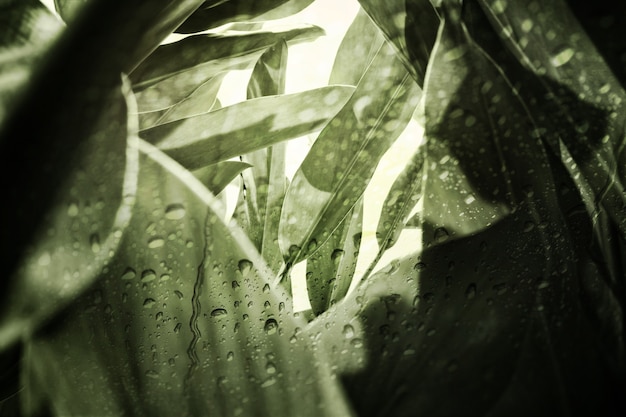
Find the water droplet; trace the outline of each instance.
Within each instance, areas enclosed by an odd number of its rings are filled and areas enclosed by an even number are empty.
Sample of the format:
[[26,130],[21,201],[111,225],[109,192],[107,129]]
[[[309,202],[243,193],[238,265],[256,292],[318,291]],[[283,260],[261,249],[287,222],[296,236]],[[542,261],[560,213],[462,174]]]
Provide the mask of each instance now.
[[273,376],[265,380],[261,385],[261,387],[264,388],[274,385],[276,382],[276,378]]
[[428,336],[433,336],[436,332],[436,330],[434,329],[429,329],[426,334]]
[[144,300],[143,307],[146,308],[152,308],[156,302],[153,298],[147,298]]
[[278,328],[278,324],[276,320],[272,318],[270,318],[266,320],[264,327],[265,332],[269,335],[274,334],[277,332]]
[[526,221],[528,222],[525,222],[523,231],[525,232],[529,232],[533,230],[535,226],[535,223],[531,221]]
[[284,311],[285,307],[285,303],[284,302],[280,302],[279,305],[279,312],[280,312]]
[[178,334],[180,331],[182,327],[182,323],[177,323],[174,328],[174,333]]
[[145,372],[145,376],[152,379],[156,379],[159,378],[159,374],[156,371],[152,370],[148,370]]
[[148,247],[152,249],[158,248],[164,246],[165,241],[164,240],[163,238],[159,237],[152,237],[148,242]]
[[575,54],[574,49],[568,47],[563,49],[562,49],[550,59],[553,66],[559,67],[569,62]]
[[317,243],[316,239],[311,239],[307,247],[307,251],[309,255],[310,254],[317,249]]
[[359,338],[353,338],[350,343],[353,347],[357,348],[361,348],[363,345],[363,341]]
[[270,288],[269,284],[266,283],[263,287],[262,291],[264,292],[262,293],[266,293],[266,294],[270,292]]
[[77,203],[73,202],[69,204],[67,212],[67,215],[71,217],[76,217],[79,213],[79,208]]
[[141,281],[142,282],[147,283],[145,282],[150,282],[156,279],[156,273],[154,270],[150,269],[147,269],[142,272]]
[[465,292],[465,295],[467,299],[473,299],[476,295],[476,284],[473,283],[469,285],[468,286]]
[[492,287],[494,291],[495,291],[497,295],[504,295],[502,294],[506,293],[507,289],[506,283],[499,283],[497,284],[496,284]]
[[162,320],[164,313],[162,312],[158,312],[155,316],[155,320]]
[[223,316],[228,314],[227,310],[223,308],[216,308],[211,311],[211,317],[218,317]]
[[185,207],[181,204],[171,204],[166,208],[165,212],[165,216],[167,219],[174,220],[179,220],[183,218],[185,216],[186,212]]
[[549,282],[547,281],[541,281],[538,285],[538,289],[544,289],[548,287],[549,287]]
[[246,276],[252,268],[253,267],[253,263],[249,260],[245,259],[241,259],[238,263],[238,268],[244,277],[245,276]]
[[46,266],[50,265],[51,261],[51,257],[50,253],[46,251],[39,257],[38,261],[38,265],[42,266]]
[[348,324],[344,326],[342,333],[346,339],[350,339],[354,337],[355,336],[355,332],[353,326],[349,324]]
[[231,284],[232,288],[235,289],[240,287],[240,284],[237,282],[239,281],[233,280]]
[[445,228],[441,227],[438,228],[434,230],[434,239],[437,243],[441,243],[446,241],[449,237],[449,233],[448,232]]
[[136,276],[136,272],[133,268],[127,267],[123,273],[121,277],[122,280],[130,280],[135,278]]
[[160,281],[167,281],[172,277],[168,274],[162,274],[160,278]]
[[90,237],[90,244],[92,252],[96,254],[100,252],[101,248],[98,234],[92,234]]
[[178,298],[180,300],[184,299],[182,298],[184,297],[182,292],[178,290],[175,290],[174,293]]
[[332,252],[331,256],[331,260],[336,264],[338,264],[341,260],[344,254],[344,251],[340,249],[336,249]]
[[525,19],[521,24],[521,28],[523,31],[527,33],[531,31],[534,25],[531,19]]
[[266,372],[269,374],[275,374],[276,372],[276,367],[272,362],[268,362],[266,365]]
[[418,263],[414,265],[414,269],[419,271],[420,270],[424,270],[426,268],[426,264],[423,262],[418,262]]

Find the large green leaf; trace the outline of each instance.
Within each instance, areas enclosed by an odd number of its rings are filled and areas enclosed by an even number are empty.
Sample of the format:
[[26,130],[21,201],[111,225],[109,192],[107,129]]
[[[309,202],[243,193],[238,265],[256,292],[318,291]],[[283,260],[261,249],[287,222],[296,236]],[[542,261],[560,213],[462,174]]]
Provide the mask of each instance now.
[[384,2],[375,0],[358,0],[362,7],[383,32],[385,36],[398,50],[400,58],[420,86],[422,86],[430,54],[436,35],[439,22],[438,15],[432,5],[430,0],[389,0]]
[[283,207],[279,237],[279,243],[284,255],[292,263],[298,262],[311,254],[328,239],[333,231],[360,197],[373,173],[379,160],[406,126],[417,104],[420,94],[420,90],[401,63],[396,59],[394,49],[386,43],[381,48],[348,103],[321,133],[295,175],[287,193]]
[[24,357],[25,372],[24,403],[27,411],[40,411],[37,406],[48,406],[55,415],[118,415],[189,416],[206,415],[341,416],[352,415],[336,382],[332,379],[325,364],[318,360],[310,342],[299,333],[305,324],[284,305],[288,296],[271,287],[267,267],[250,242],[236,225],[226,226],[216,214],[214,199],[193,176],[158,150],[141,142],[139,194],[130,226],[119,251],[93,287],[28,344],[28,354]]
[[264,97],[239,103],[213,112],[165,124],[141,132],[141,136],[164,151],[189,169],[195,169],[249,152],[267,147],[279,142],[295,138],[320,129],[342,108],[354,88],[346,86],[331,86],[289,95]]
[[189,36],[179,41],[161,46],[130,75],[138,92],[168,77],[199,66],[192,74],[196,77],[202,73],[205,78],[207,73],[215,74],[233,67],[242,62],[253,62],[260,56],[263,51],[280,39],[294,42],[314,39],[324,34],[322,29],[313,25],[301,25],[272,31],[262,30],[247,32],[205,34]]
[[282,18],[296,13],[308,6],[314,0],[258,0],[254,1],[238,0],[208,0],[175,31],[181,33],[191,33],[198,32],[217,27],[228,23],[240,21],[250,20],[255,18],[265,20]]

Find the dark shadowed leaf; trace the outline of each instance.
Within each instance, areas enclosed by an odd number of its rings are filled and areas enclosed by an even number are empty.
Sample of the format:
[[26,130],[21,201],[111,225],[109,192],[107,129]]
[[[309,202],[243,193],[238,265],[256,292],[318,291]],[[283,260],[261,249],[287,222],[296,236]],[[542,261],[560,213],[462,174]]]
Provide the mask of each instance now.
[[253,165],[239,161],[222,161],[193,171],[194,176],[199,179],[201,183],[205,185],[214,195],[218,195],[225,187],[243,171],[251,167]]
[[431,0],[391,0],[387,1],[367,0],[358,0],[362,7],[383,32],[385,36],[396,48],[399,52],[399,57],[420,86],[422,86],[430,53],[435,39],[439,22],[438,15],[431,4]]
[[78,14],[81,10],[90,0],[54,0],[54,5],[56,10],[65,22],[71,22]]
[[348,103],[321,133],[295,175],[287,193],[283,207],[279,237],[279,243],[284,256],[294,263],[310,255],[325,242],[360,197],[373,173],[379,160],[407,125],[420,97],[420,90],[396,57],[392,47],[386,43],[381,48]]
[[355,88],[346,86],[329,86],[290,95],[265,97],[246,101],[205,114],[162,125],[143,131],[141,136],[164,151],[189,169],[194,169],[231,158],[242,154],[267,147],[279,142],[295,138],[320,129],[341,109]]
[[192,33],[214,28],[229,23],[254,19],[266,20],[282,18],[296,13],[308,6],[314,0],[258,0],[254,1],[240,0],[224,0],[222,1],[208,0],[175,31],[181,33]]
[[360,199],[332,233],[330,237],[307,261],[306,281],[309,298],[313,313],[317,315],[322,313],[345,296],[353,279],[361,240],[363,216],[363,199]]
[[138,91],[150,86],[163,79],[198,66],[193,73],[195,78],[198,74],[216,73],[234,67],[243,62],[253,62],[260,56],[263,51],[280,39],[284,39],[289,42],[294,42],[314,39],[324,34],[322,29],[313,25],[301,25],[274,31],[266,31],[262,30],[254,32],[202,34],[189,36],[179,41],[161,46],[131,74],[131,79]]
[[[305,323],[284,306],[288,296],[271,287],[265,263],[239,228],[225,225],[216,213],[215,200],[191,174],[154,148],[142,142],[141,150],[139,194],[130,225],[120,250],[94,286],[27,344],[25,383],[26,412],[40,411],[37,406],[48,406],[58,415],[99,415],[148,414],[154,416],[197,416],[201,415],[344,416],[351,415],[338,386],[323,363],[317,360],[310,341],[299,333]],[[186,262],[170,260],[173,252]]]

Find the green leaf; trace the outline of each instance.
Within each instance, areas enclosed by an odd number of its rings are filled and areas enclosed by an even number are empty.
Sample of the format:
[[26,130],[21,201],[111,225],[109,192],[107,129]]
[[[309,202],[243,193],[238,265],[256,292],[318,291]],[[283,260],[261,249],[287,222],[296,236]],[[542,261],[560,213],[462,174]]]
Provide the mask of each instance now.
[[242,64],[251,62],[257,59],[263,51],[280,39],[284,39],[291,43],[314,39],[324,34],[322,29],[313,25],[301,25],[273,31],[266,31],[262,30],[254,32],[205,34],[189,36],[179,41],[161,46],[155,51],[130,75],[136,90],[140,91],[164,79],[187,70],[192,70],[193,78],[197,80],[201,74],[203,79],[209,79],[208,74],[215,74]]
[[[223,79],[226,73],[221,73],[201,84],[186,97],[174,105],[162,110],[143,112],[139,112],[140,129],[143,130],[173,121],[184,119],[202,114],[207,113],[214,109],[217,99],[217,95],[222,84]],[[152,100],[152,105],[162,100]],[[162,103],[170,99],[168,96]],[[144,90],[144,93],[151,90]]]
[[[342,416],[351,415],[337,382],[333,380],[325,364],[318,360],[309,340],[299,333],[305,323],[284,306],[288,297],[270,285],[270,277],[262,259],[240,229],[224,224],[216,213],[216,201],[192,175],[146,142],[140,144],[141,154],[137,204],[121,248],[93,286],[61,315],[55,318],[55,323],[27,343],[29,354],[24,357],[25,375],[24,397],[39,398],[59,415],[99,415],[148,414],[154,416],[226,415],[232,413],[244,416]],[[26,412],[41,412],[34,403],[26,403]]]
[[[281,208],[286,190],[285,162],[286,154],[286,144],[278,143],[270,147],[243,156],[243,159],[253,164],[253,168],[243,176],[243,186],[240,204],[246,204],[245,210],[238,210],[244,213],[245,219],[241,218],[242,225],[246,225],[246,231],[274,273],[277,274],[283,263],[282,255],[277,242]],[[279,40],[259,58],[251,75],[247,90],[248,100],[265,96],[283,94],[285,86],[288,52],[285,40]]]
[[56,10],[65,22],[71,22],[79,13],[90,0],[54,0],[54,5]]
[[242,0],[226,0],[222,1],[208,0],[175,31],[179,33],[192,33],[214,28],[232,22],[249,20],[256,18],[264,20],[276,19],[286,17],[296,13],[308,6],[314,0],[258,0],[253,2]]
[[239,103],[213,112],[158,126],[141,132],[143,138],[156,145],[187,168],[191,170],[256,150],[318,130],[328,122],[346,102],[353,88],[345,86],[331,86],[289,95],[264,97]]
[[341,43],[337,52],[329,80],[329,84],[340,84],[357,85],[359,81],[376,55],[384,40],[382,33],[378,27],[374,24],[363,8],[360,8],[354,20],[348,29]]
[[194,176],[200,180],[214,195],[217,195],[243,171],[253,166],[245,162],[235,161],[223,161],[193,171]]
[[381,30],[385,36],[398,50],[400,58],[419,85],[423,85],[424,77],[431,50],[435,40],[439,23],[439,17],[432,5],[430,0],[392,0],[383,2],[375,0],[358,0],[362,7]]
[[407,166],[393,184],[384,202],[376,233],[380,254],[394,245],[409,219],[408,217],[421,198],[422,194],[422,178],[424,174],[423,166],[424,164],[424,156],[420,148],[418,149]]
[[420,97],[420,91],[404,67],[395,57],[395,53],[391,45],[383,45],[350,100],[321,133],[295,175],[287,193],[283,207],[279,237],[279,243],[284,256],[289,258],[289,262],[295,263],[310,255],[325,242],[360,197],[373,173],[379,160],[407,125]]
[[309,298],[313,313],[317,315],[322,313],[345,296],[352,282],[356,266],[357,257],[359,252],[362,231],[363,211],[363,199],[360,199],[333,232],[330,237],[307,261],[306,281]]

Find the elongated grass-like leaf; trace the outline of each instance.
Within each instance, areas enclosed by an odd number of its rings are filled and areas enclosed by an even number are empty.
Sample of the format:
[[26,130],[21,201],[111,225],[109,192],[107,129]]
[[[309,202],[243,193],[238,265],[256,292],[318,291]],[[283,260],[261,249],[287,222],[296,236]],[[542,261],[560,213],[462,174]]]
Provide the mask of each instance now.
[[384,41],[384,37],[381,31],[374,23],[362,7],[360,8],[354,20],[348,29],[340,45],[335,58],[329,81],[330,84],[340,84],[357,85],[359,81],[376,55],[381,46]]
[[395,53],[391,45],[383,45],[349,102],[321,133],[295,175],[286,196],[282,214],[279,241],[284,256],[294,263],[310,255],[325,242],[360,197],[373,173],[379,160],[406,126],[421,94],[419,89],[404,67],[395,57]]
[[204,65],[212,69],[213,73],[222,71],[234,65],[227,58],[232,57],[241,61],[247,56],[251,62],[256,60],[261,53],[279,39],[284,39],[288,41],[300,41],[313,39],[325,34],[321,28],[311,25],[301,25],[274,32],[268,31],[263,31],[235,34],[207,34],[190,36],[176,42],[161,46],[132,73],[131,77],[138,91],[150,86],[161,80],[173,75],[200,65]]
[[395,181],[390,190],[384,202],[376,233],[379,246],[381,251],[391,248],[396,242],[400,234],[406,223],[411,212],[421,198],[424,156],[419,148],[405,169]]
[[250,164],[238,161],[224,161],[204,167],[197,170],[193,171],[194,176],[200,180],[214,195],[217,195],[243,171],[253,166]]
[[297,13],[313,1],[311,0],[259,0],[252,2],[244,0],[235,0],[215,1],[211,0],[206,2],[175,31],[179,33],[191,33],[198,32],[217,27],[224,24],[233,22],[250,20],[256,17],[260,17],[264,20],[275,19],[288,16]]
[[[245,235],[235,225],[226,226],[214,212],[215,199],[187,171],[148,144],[141,143],[139,196],[123,247],[96,284],[49,327],[28,344],[24,396],[40,400],[59,415],[119,415],[127,413],[166,416],[224,415],[234,413],[243,416],[269,415],[280,416],[351,416],[336,381],[331,379],[325,364],[317,361],[310,342],[299,334],[304,323],[285,307],[286,296],[270,286],[267,267]],[[169,260],[173,252],[186,262]],[[31,411],[38,410],[35,403],[25,403]]]
[[332,233],[330,237],[307,261],[306,281],[309,298],[313,313],[317,315],[322,313],[345,296],[349,288],[353,278],[360,246],[363,215],[363,202],[361,198],[339,225]]
[[[286,190],[285,164],[286,148],[285,143],[278,143],[270,147],[243,156],[243,159],[253,164],[253,168],[243,176],[243,183],[245,194],[240,195],[240,204],[245,204],[246,208],[242,211],[246,217],[240,219],[250,237],[274,273],[278,273],[283,262],[282,255],[278,246],[278,228],[283,200]],[[288,55],[287,45],[284,40],[280,40],[272,46],[259,58],[251,75],[247,90],[247,99],[252,99],[272,95],[284,94]]]
[[161,125],[141,132],[141,136],[167,153],[187,168],[192,170],[272,145],[279,142],[295,138],[322,128],[343,106],[354,88],[346,86],[330,86],[295,94],[266,97],[250,100],[209,113]]

